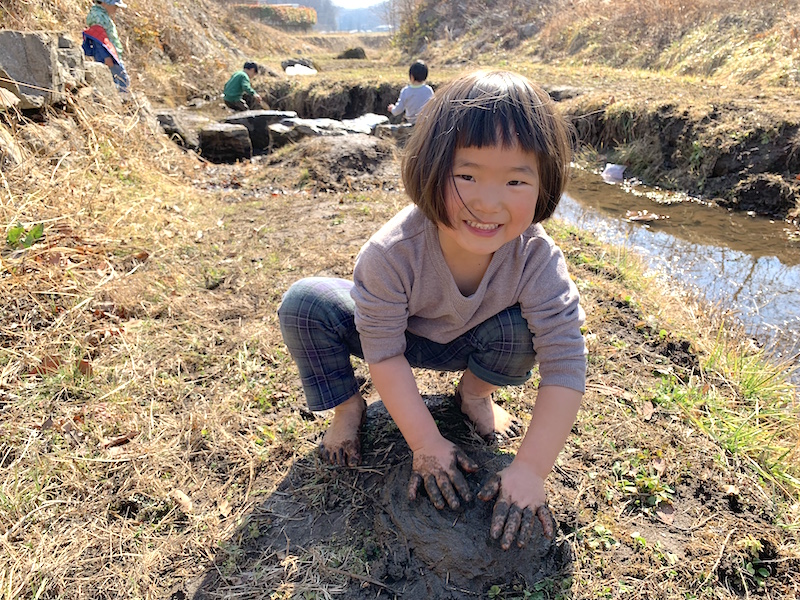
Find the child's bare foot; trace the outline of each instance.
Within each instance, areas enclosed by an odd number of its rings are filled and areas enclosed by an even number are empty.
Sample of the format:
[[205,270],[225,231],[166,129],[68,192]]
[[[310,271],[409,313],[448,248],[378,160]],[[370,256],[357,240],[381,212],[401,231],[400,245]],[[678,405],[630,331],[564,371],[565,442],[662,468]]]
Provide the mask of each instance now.
[[516,437],[522,434],[522,424],[508,412],[493,401],[490,393],[486,396],[481,396],[464,391],[460,384],[455,395],[456,404],[475,426],[479,435],[488,441],[493,442],[502,439]]
[[366,415],[366,403],[360,394],[356,394],[335,408],[332,421],[319,446],[320,455],[323,460],[331,465],[355,467],[361,463],[361,453],[360,430]]

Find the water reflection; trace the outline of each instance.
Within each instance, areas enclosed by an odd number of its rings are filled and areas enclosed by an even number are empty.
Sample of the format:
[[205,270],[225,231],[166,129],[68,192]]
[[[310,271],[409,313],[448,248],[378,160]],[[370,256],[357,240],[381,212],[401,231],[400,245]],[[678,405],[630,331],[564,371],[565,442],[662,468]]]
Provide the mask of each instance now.
[[[710,302],[734,311],[740,316],[749,334],[763,342],[776,355],[789,358],[800,350],[800,244],[789,240],[786,233],[787,224],[749,216],[681,199],[637,186],[633,189],[605,183],[598,175],[577,170],[556,214],[557,218],[592,232],[602,240],[629,248],[644,257],[650,268],[660,271],[683,286],[694,288]],[[656,214],[663,218],[647,222],[626,220],[626,215],[639,214]]]

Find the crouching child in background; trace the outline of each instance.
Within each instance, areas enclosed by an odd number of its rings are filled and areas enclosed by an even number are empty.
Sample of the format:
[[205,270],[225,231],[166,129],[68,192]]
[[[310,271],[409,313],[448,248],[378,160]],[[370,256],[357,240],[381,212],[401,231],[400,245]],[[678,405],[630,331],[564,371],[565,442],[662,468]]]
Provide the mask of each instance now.
[[251,84],[251,79],[255,78],[258,72],[258,65],[254,62],[249,61],[244,63],[243,69],[236,71],[225,84],[223,94],[225,105],[235,111],[241,111],[261,109],[262,107],[260,95],[254,89]]

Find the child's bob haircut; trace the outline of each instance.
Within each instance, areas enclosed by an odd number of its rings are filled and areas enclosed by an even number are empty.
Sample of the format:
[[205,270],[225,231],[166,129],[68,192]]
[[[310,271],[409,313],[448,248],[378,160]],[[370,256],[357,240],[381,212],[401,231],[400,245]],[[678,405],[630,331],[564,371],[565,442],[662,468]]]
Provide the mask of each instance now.
[[552,215],[559,202],[567,181],[572,153],[572,128],[556,110],[554,103],[547,93],[524,77],[508,71],[478,71],[461,77],[443,86],[423,108],[408,142],[402,163],[402,178],[407,192],[413,201],[432,222],[450,227],[445,200],[445,191],[452,181],[452,169],[456,148],[501,146],[507,148],[519,144],[522,150],[535,153],[538,163],[540,187],[533,223],[541,222]]

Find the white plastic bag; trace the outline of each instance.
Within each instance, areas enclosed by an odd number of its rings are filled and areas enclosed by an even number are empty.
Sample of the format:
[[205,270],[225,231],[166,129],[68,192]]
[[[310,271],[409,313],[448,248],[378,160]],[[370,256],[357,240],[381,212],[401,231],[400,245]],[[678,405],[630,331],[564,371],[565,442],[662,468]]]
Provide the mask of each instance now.
[[604,181],[608,183],[621,183],[624,179],[624,173],[626,166],[612,163],[607,163],[601,175]]

